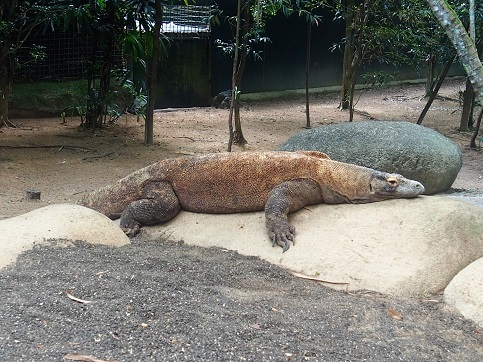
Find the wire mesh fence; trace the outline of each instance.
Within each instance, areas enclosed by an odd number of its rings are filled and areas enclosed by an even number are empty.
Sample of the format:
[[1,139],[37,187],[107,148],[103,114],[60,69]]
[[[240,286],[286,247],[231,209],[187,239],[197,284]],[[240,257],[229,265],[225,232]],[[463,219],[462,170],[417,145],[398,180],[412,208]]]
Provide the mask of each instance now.
[[[35,37],[27,41],[24,46],[16,52],[16,76],[23,80],[56,80],[79,79],[84,77],[89,66],[88,56],[91,46],[91,38],[75,31],[57,31],[55,32],[48,32],[39,37]],[[117,69],[125,65],[125,60],[121,51],[115,50],[113,55],[114,65]],[[102,50],[97,50],[97,58],[101,60]]]
[[[56,80],[79,79],[85,75],[89,66],[88,57],[91,45],[90,37],[75,31],[51,31],[34,36],[26,42],[22,48],[17,51],[15,57],[17,77],[22,80]],[[163,9],[163,17],[162,32],[171,39],[209,38],[211,31],[210,21],[211,7],[198,5],[185,6],[165,5]],[[115,67],[119,68],[127,66],[121,50],[115,50],[113,56]],[[101,59],[102,52],[101,49],[98,53],[98,59]]]
[[209,37],[211,30],[210,22],[211,6],[186,6],[168,5],[164,6],[162,31],[170,37],[175,38]]

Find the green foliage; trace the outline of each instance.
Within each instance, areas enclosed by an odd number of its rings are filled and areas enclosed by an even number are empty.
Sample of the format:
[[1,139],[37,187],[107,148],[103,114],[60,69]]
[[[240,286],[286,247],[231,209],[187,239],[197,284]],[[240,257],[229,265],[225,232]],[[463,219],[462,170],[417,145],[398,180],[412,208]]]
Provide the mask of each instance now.
[[[252,58],[255,60],[262,60],[263,51],[257,47],[260,45],[260,44],[270,42],[270,38],[262,36],[259,33],[258,36],[248,40],[248,44],[246,47],[247,56]],[[219,39],[216,39],[215,42],[216,47],[220,49],[224,55],[228,55],[233,57],[234,55],[236,46],[233,40],[229,42],[225,42]]]
[[[398,66],[405,65],[411,66],[415,69],[420,69],[426,65],[430,58],[435,58],[439,62],[444,63],[452,56],[453,50],[444,31],[434,17],[426,1],[412,0],[404,0],[392,1],[374,0],[369,3],[370,18],[366,32],[366,38],[364,42],[364,55],[366,63],[377,62]],[[468,8],[467,3],[455,2],[455,8],[459,16],[464,19],[468,19]],[[483,6],[480,2],[477,13],[477,23],[482,24]],[[482,31],[481,25],[478,31]]]
[[394,78],[395,77],[391,74],[387,72],[383,71],[367,71],[369,72],[364,72],[361,76],[365,84],[371,88],[376,87],[380,87],[386,84]]
[[329,7],[328,1],[322,0],[273,0],[264,2],[261,8],[261,12],[267,15],[264,16],[274,16],[279,12],[288,17],[296,14],[300,17],[303,17],[306,21],[316,25],[321,21],[321,17],[314,12],[319,9]]
[[[77,27],[77,31],[90,36],[91,48],[88,55],[88,60],[86,106],[86,128],[102,127],[104,115],[108,114],[112,117],[117,117],[116,111],[117,107],[111,107],[110,101],[113,97],[111,86],[111,79],[116,76],[124,83],[129,79],[135,83],[135,88],[145,88],[144,80],[146,76],[146,60],[149,56],[152,42],[150,35],[154,22],[154,6],[153,1],[147,0],[95,0],[77,1],[57,0],[53,2],[58,11],[57,25],[63,28]],[[124,69],[113,69],[113,59],[112,54],[115,49],[122,49],[131,67]],[[98,53],[103,54],[99,59]]]
[[[286,16],[291,16],[295,14],[314,24],[318,24],[322,18],[318,15],[313,12],[325,5],[326,1],[316,0],[271,0],[265,1],[260,0],[256,1],[249,1],[245,2],[244,6],[249,6],[250,22],[247,26],[246,33],[244,36],[247,40],[246,44],[240,45],[240,50],[246,51],[247,55],[255,60],[262,60],[263,51],[259,48],[264,44],[270,42],[270,38],[265,35],[266,21],[281,12]],[[234,38],[227,41],[216,39],[215,44],[225,55],[234,56],[236,46]],[[235,30],[236,24],[236,16],[229,16],[224,18]],[[217,13],[217,18],[221,17],[221,13]]]
[[451,55],[446,36],[435,20],[426,2],[410,0],[402,0],[394,2],[375,1],[371,19],[368,27],[365,54],[368,62],[376,61],[398,66],[403,65],[412,65],[416,70],[425,65],[429,56],[434,56],[443,61]]
[[[241,29],[243,29],[243,41],[240,42],[238,50],[254,60],[261,60],[263,51],[258,47],[264,43],[271,42],[269,38],[263,35],[264,31],[264,25],[263,17],[261,14],[262,9],[258,8],[262,1],[248,1],[243,4],[243,7],[249,7],[248,12],[247,11],[248,17],[241,17]],[[215,39],[215,45],[223,54],[234,57],[236,48],[236,38],[232,38],[226,41],[221,39]],[[225,16],[224,20],[228,22],[235,33],[237,17],[235,16]],[[217,14],[217,18],[223,16],[219,11]]]
[[144,118],[146,111],[147,104],[148,102],[148,98],[144,89],[142,88],[137,88],[134,82],[130,80],[128,80],[123,83],[123,87],[129,94],[132,98],[132,103],[129,107],[128,110],[136,115],[139,119],[142,115]]

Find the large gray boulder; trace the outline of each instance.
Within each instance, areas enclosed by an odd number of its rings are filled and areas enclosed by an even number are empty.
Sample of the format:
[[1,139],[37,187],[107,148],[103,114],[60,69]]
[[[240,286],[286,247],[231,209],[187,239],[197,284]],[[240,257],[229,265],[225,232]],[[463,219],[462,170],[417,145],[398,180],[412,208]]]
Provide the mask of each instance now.
[[450,188],[462,166],[462,154],[458,147],[448,139],[437,132],[426,127],[407,122],[387,121],[363,121],[330,125],[303,131],[290,138],[277,149],[282,151],[314,150],[326,153],[333,159],[338,161],[352,163],[392,173],[398,173],[408,178],[419,181],[425,186],[426,194],[433,194],[446,191]]

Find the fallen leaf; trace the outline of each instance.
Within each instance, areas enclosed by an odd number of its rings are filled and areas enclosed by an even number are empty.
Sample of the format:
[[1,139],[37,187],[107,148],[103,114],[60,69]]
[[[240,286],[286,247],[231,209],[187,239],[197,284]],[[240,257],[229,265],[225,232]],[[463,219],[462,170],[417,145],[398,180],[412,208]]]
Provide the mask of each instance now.
[[291,272],[292,275],[300,278],[325,283],[337,285],[346,285],[351,284],[348,282],[344,282],[330,281],[315,277],[308,276],[300,273],[295,272]]
[[257,323],[253,324],[248,325],[253,329],[260,330],[261,328],[261,326]]
[[72,295],[69,291],[70,290],[66,290],[66,294],[68,298],[74,301],[79,303],[86,304],[92,303],[92,301],[91,301],[80,299]]
[[64,359],[72,360],[74,361],[93,362],[115,362],[117,361],[111,360],[104,360],[98,359],[92,356],[75,354],[68,354],[64,356]]
[[398,311],[392,308],[388,308],[387,311],[387,315],[392,318],[397,320],[401,320],[403,319],[402,314]]

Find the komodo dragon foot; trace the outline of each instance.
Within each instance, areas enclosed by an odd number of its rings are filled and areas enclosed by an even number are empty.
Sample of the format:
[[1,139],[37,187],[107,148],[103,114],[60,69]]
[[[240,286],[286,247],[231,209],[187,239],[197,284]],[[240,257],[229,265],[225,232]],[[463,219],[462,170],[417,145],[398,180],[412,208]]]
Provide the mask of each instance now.
[[269,237],[270,237],[274,246],[276,244],[283,248],[283,252],[287,251],[292,243],[294,246],[295,232],[295,227],[289,224],[287,217],[288,213],[296,211],[307,205],[318,203],[322,201],[321,191],[319,185],[311,179],[297,179],[284,182],[277,186],[270,192],[265,208],[266,225]]
[[272,241],[272,246],[278,245],[278,246],[282,247],[283,251],[284,252],[288,250],[290,246],[290,244],[295,245],[295,227],[284,221],[280,220],[271,220],[271,222],[267,223],[267,228],[269,236]]
[[129,237],[133,237],[137,235],[140,232],[141,226],[139,223],[137,223],[131,227],[121,227],[121,228],[125,234]]
[[127,236],[132,237],[136,236],[143,225],[155,225],[172,219],[178,214],[181,208],[179,201],[169,183],[161,182],[154,182],[144,187],[146,188],[141,196],[141,199],[131,202],[121,214],[120,221],[120,226]]

